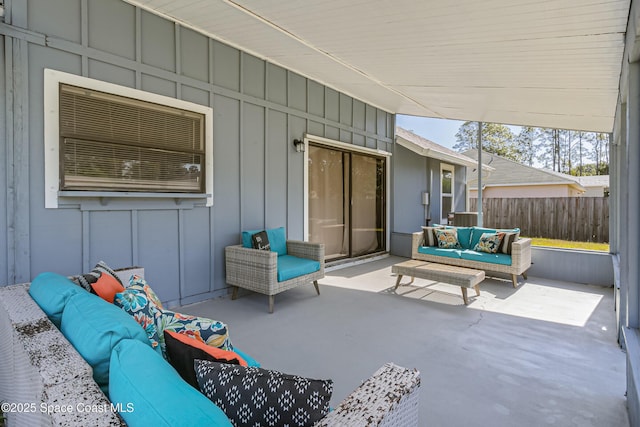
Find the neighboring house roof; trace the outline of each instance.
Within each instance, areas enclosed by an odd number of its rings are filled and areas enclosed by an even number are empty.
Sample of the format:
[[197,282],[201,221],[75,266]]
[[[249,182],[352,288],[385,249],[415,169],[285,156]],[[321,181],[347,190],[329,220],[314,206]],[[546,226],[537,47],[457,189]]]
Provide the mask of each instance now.
[[[483,177],[483,186],[504,186],[547,185],[560,185],[564,184],[582,192],[586,190],[580,183],[576,177],[549,170],[531,167],[494,154],[483,151],[482,156],[483,163],[494,168],[495,170]],[[477,149],[463,151],[464,155],[477,160],[478,156]],[[477,189],[477,178],[470,176],[467,182],[470,189]]]
[[591,187],[598,187],[609,188],[609,175],[595,175],[593,176],[585,176],[575,177],[581,185],[586,188]]
[[[429,140],[400,127],[396,127],[396,142],[402,146],[420,155],[459,165],[473,167],[477,167],[477,161],[471,158]],[[488,170],[492,170],[492,168],[488,168],[484,164],[483,169]]]

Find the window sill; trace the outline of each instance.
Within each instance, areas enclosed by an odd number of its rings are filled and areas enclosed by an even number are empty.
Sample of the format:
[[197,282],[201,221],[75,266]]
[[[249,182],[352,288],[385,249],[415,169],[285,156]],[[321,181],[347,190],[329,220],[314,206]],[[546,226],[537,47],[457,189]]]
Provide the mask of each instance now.
[[199,206],[207,206],[207,201],[212,195],[204,193],[155,193],[133,192],[111,192],[89,191],[58,191],[58,198],[60,207],[80,207],[80,210],[110,210],[161,209],[192,209]]

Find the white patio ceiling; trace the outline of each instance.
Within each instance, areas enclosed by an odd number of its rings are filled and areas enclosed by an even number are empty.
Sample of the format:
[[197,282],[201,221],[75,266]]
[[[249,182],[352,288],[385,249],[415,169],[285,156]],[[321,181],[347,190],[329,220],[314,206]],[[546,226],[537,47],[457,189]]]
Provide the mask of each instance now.
[[624,37],[630,6],[630,0],[353,0],[126,0],[131,3],[168,17],[217,39],[393,113],[432,117],[608,132],[612,131],[624,48]]

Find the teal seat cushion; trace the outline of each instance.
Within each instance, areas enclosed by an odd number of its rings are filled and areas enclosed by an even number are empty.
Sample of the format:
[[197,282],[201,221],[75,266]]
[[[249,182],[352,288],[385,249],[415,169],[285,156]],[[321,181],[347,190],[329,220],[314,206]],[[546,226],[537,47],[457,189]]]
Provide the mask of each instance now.
[[441,256],[451,258],[460,258],[462,250],[458,249],[447,249],[435,247],[427,246],[418,246],[418,252],[424,254]]
[[484,262],[493,264],[506,265],[511,265],[512,263],[511,255],[506,254],[502,253],[491,253],[474,251],[468,249],[461,252],[461,258],[466,260]]
[[[266,230],[269,241],[270,247],[272,252],[277,252],[279,256],[285,255],[287,254],[286,241],[286,231],[284,227],[280,227],[278,228],[268,229]],[[253,248],[252,243],[251,236],[263,230],[248,230],[242,232],[242,246],[246,248]]]
[[446,227],[449,228],[455,228],[457,232],[458,241],[463,249],[470,249],[470,244],[473,227]]
[[235,352],[243,358],[247,363],[249,367],[261,367],[260,363],[252,357],[247,354],[236,347],[235,346],[233,352]]
[[284,281],[315,272],[320,270],[320,264],[318,261],[296,257],[291,255],[283,255],[278,257],[277,264],[277,277],[279,282]]
[[122,408],[119,413],[129,427],[144,426],[165,427],[182,426],[228,426],[232,425],[223,411],[197,390],[182,379],[175,369],[150,347],[135,340],[121,340],[113,350],[110,360],[109,397],[114,406]]
[[69,278],[55,273],[46,272],[38,275],[31,283],[29,287],[29,294],[59,330],[60,329],[63,310],[69,299],[75,295],[80,294],[90,294],[86,290],[72,282]]
[[93,369],[93,378],[105,394],[108,390],[110,357],[114,347],[123,339],[135,339],[155,353],[144,329],[135,321],[133,317],[114,305],[109,303],[97,296],[85,291],[70,298],[63,311],[61,322],[61,332]]

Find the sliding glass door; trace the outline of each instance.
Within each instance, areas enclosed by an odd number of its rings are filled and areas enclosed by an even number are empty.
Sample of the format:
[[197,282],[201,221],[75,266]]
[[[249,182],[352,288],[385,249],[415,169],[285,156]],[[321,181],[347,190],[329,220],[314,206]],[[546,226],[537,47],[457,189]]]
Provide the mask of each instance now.
[[309,145],[309,240],[313,242],[321,242],[325,244],[326,260],[360,256],[385,250],[386,223],[385,186],[385,159],[323,146]]

